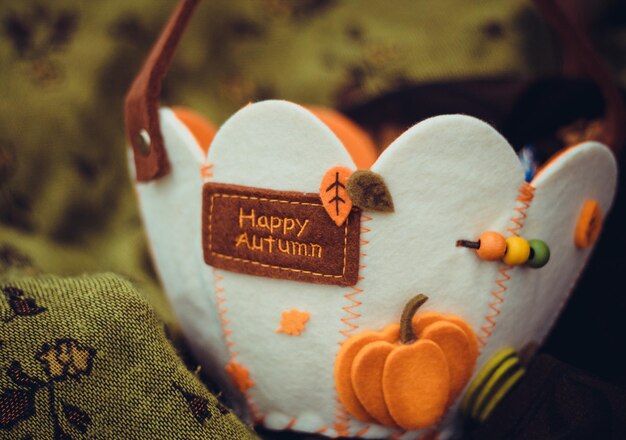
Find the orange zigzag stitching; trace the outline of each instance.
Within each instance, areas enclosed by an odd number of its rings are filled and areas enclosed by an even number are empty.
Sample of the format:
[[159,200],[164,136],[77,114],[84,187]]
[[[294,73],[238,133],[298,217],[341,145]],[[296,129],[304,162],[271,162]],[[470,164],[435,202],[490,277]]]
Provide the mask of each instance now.
[[[352,321],[362,316],[353,309],[363,304],[354,297],[364,292],[355,285],[353,288],[354,290],[344,295],[344,298],[350,301],[350,304],[341,308],[350,315],[340,320],[347,328],[338,332],[346,339],[360,326]],[[349,423],[350,417],[337,398],[338,403],[334,426],[337,436],[348,436]],[[370,229],[362,224],[372,220],[372,218],[362,213],[361,215],[360,258],[368,255],[363,252],[363,246],[370,242],[362,237],[364,233],[370,232]],[[363,276],[359,276],[357,284],[363,279]],[[366,265],[360,264],[358,268],[363,269]],[[340,346],[344,341],[339,341]],[[368,427],[363,429],[370,429]]]
[[495,298],[493,302],[489,304],[489,308],[494,312],[485,316],[486,324],[481,327],[482,334],[478,339],[482,348],[485,346],[487,340],[491,335],[496,324],[495,318],[501,313],[499,307],[504,302],[504,298],[502,296],[508,289],[505,283],[509,281],[511,277],[508,273],[512,267],[510,266],[505,266],[498,271],[502,276],[502,278],[497,279],[496,283],[500,288],[495,290],[490,294]]
[[[219,284],[224,278],[217,272],[216,268],[212,268],[216,301],[219,316],[224,337],[230,357],[229,358],[229,363],[235,361],[239,353],[234,350],[235,343],[232,339],[232,330],[227,326],[231,323],[226,317],[227,314],[226,301],[223,295],[225,289]],[[258,408],[252,399],[247,389],[243,394],[250,409],[252,417],[255,421],[260,420]]]
[[317,434],[322,434],[324,433],[329,429],[328,426],[325,426],[321,428],[318,430],[314,432]]
[[370,427],[370,425],[369,425],[367,426],[366,426],[355,434],[355,437],[360,437],[364,435],[369,431]]
[[337,409],[336,419],[334,425],[335,433],[335,437],[347,437],[349,434],[349,417],[346,411],[341,404],[337,401],[339,404],[336,409]]
[[201,167],[200,172],[202,177],[207,178],[211,178],[213,177],[212,170],[213,164],[209,163],[203,163]]
[[[351,321],[356,319],[360,317],[361,315],[353,310],[355,308],[363,304],[353,297],[360,294],[364,291],[363,290],[353,285],[354,290],[348,294],[344,295],[345,298],[351,301],[352,305],[344,306],[342,309],[350,315],[350,316],[342,318],[341,322],[345,324],[348,328],[340,331],[339,333],[346,338],[348,338],[352,332],[356,330],[359,326]],[[357,281],[361,281],[364,277],[359,276]],[[341,345],[342,341],[338,344]]]
[[[478,338],[481,347],[485,347],[489,338],[492,334],[496,325],[496,318],[501,313],[500,307],[504,300],[503,294],[509,289],[506,284],[511,278],[510,271],[513,267],[504,264],[498,271],[502,277],[496,279],[496,285],[499,287],[490,293],[495,299],[488,305],[492,312],[485,315],[486,324],[480,328],[482,333]],[[534,197],[535,188],[530,184],[526,182],[519,188],[519,194],[517,198],[518,206],[513,209],[519,214],[510,219],[512,225],[507,230],[513,235],[519,235],[519,231],[523,228],[527,215],[527,211]]]
[[[341,322],[345,324],[348,328],[340,331],[340,334],[346,338],[348,338],[351,333],[359,327],[356,323],[350,322],[362,316],[359,313],[353,310],[362,304],[362,302],[358,301],[355,297],[363,292],[363,290],[353,285],[354,290],[344,295],[344,297],[352,303],[341,308],[350,315],[341,319]],[[371,231],[367,227],[363,226],[364,222],[372,221],[372,217],[361,214],[361,233],[360,242],[362,246],[368,244],[369,242],[362,238],[362,234]],[[359,275],[357,284],[364,278]],[[361,250],[360,257],[367,256]],[[365,266],[361,264],[358,268],[363,269]]]
[[513,209],[520,215],[516,217],[511,218],[512,226],[506,229],[513,235],[518,235],[518,232],[523,228],[525,220],[527,216],[527,211],[534,197],[535,188],[531,185],[529,183],[525,182],[520,189],[517,200],[521,205]]

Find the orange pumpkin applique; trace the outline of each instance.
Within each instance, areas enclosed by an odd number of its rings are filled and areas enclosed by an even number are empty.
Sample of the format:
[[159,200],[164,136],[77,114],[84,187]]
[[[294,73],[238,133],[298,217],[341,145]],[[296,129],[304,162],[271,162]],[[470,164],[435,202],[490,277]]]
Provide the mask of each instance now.
[[365,332],[354,336],[344,343],[339,351],[335,366],[335,382],[340,401],[351,415],[362,421],[369,422],[374,421],[387,426],[411,430],[428,427],[440,420],[448,406],[452,404],[471,376],[478,356],[477,338],[469,325],[459,317],[431,312],[416,315],[417,310],[428,298],[423,295],[417,295],[406,304],[399,324],[392,324],[379,332]]

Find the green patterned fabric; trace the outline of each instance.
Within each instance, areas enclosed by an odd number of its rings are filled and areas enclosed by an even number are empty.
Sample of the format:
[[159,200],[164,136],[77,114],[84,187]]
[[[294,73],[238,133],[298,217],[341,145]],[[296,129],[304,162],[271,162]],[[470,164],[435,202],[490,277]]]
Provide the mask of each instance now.
[[4,276],[0,278],[0,431],[0,437],[20,439],[33,438],[70,439],[74,438],[143,439],[254,439],[254,433],[216,399],[184,365],[165,336],[162,325],[149,305],[129,282],[114,274],[97,275],[65,278],[46,275],[30,276]]

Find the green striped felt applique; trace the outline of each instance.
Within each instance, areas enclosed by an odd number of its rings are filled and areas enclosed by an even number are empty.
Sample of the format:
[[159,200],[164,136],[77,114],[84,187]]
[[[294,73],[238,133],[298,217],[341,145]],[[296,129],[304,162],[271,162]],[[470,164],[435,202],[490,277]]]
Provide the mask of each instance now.
[[516,351],[511,348],[507,347],[498,352],[490,359],[476,376],[468,388],[462,403],[462,411],[466,417],[479,422],[485,421],[489,415],[502,399],[524,375],[525,370]]

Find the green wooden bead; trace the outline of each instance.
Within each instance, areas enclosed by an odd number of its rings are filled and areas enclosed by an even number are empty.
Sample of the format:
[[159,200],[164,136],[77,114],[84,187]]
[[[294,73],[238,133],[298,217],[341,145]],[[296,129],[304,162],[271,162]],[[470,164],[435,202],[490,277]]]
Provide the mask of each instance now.
[[529,258],[526,263],[529,267],[536,268],[540,268],[546,265],[550,258],[550,250],[548,245],[544,241],[536,239],[528,241],[531,249]]

